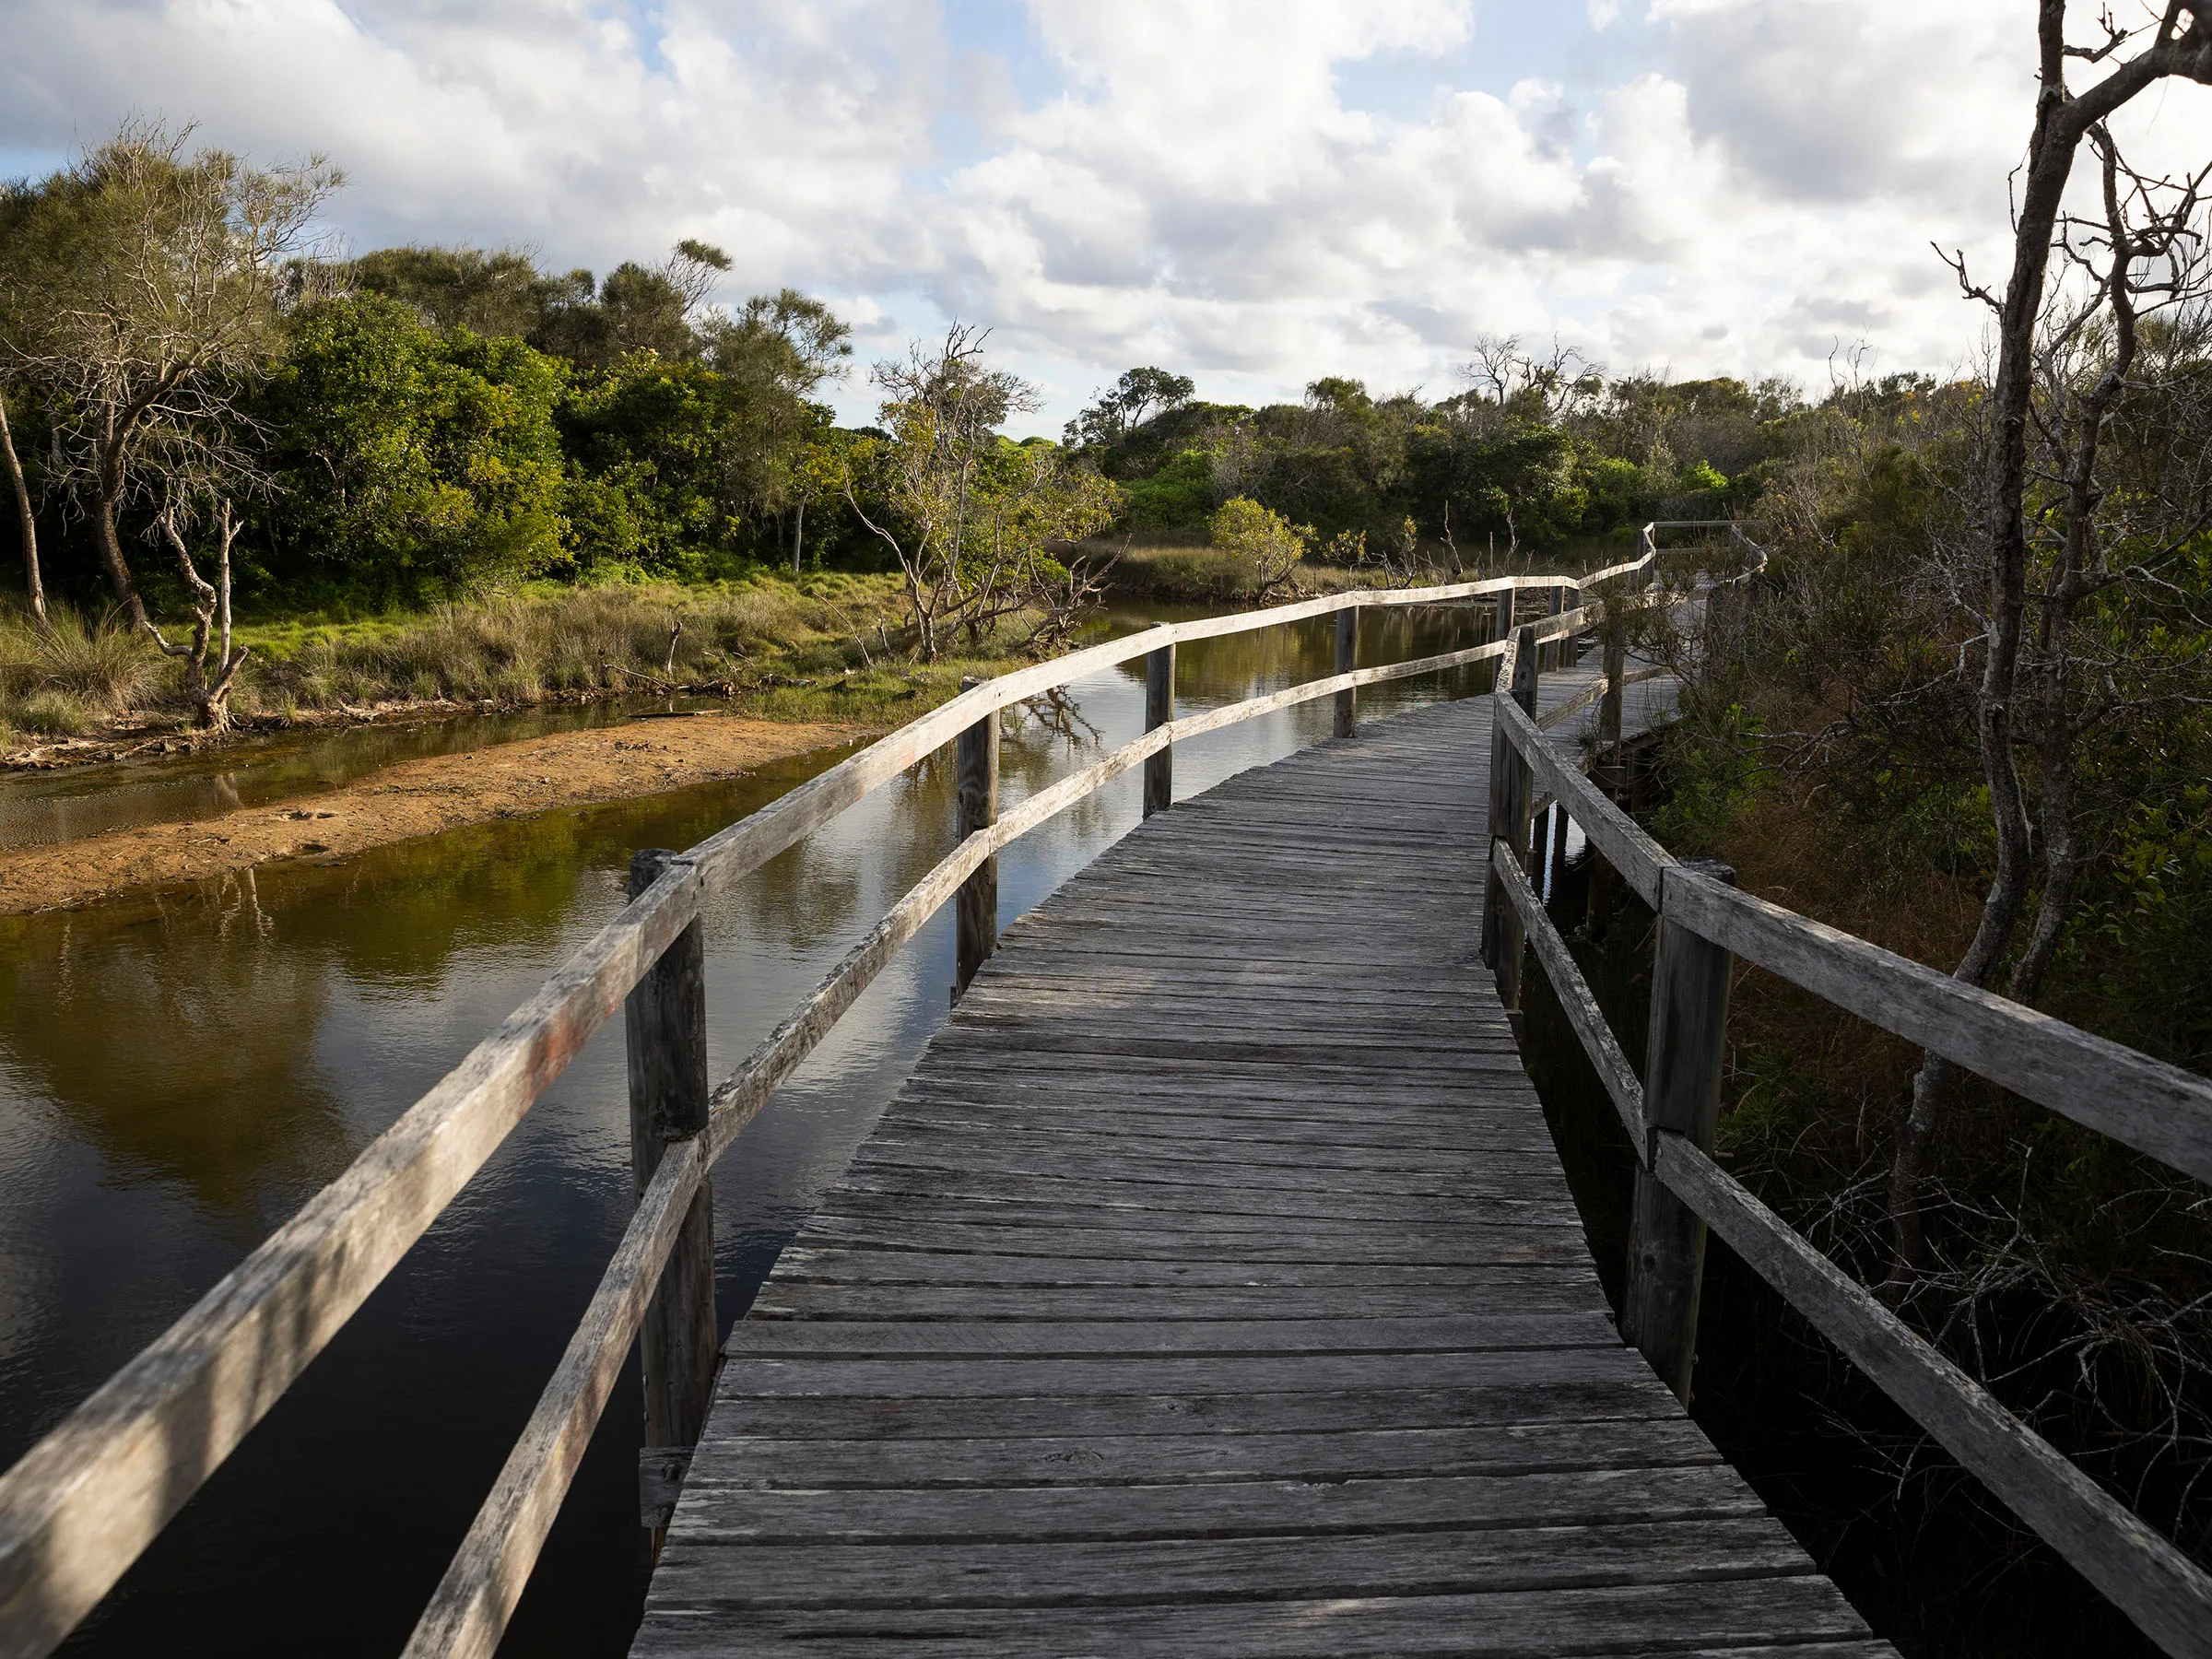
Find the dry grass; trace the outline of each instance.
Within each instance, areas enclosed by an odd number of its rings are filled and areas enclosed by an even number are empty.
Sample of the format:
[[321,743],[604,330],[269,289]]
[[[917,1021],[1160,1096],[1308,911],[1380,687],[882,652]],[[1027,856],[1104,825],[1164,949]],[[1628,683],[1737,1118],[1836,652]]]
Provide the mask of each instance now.
[[[570,588],[547,585],[415,614],[366,618],[306,618],[248,623],[239,636],[254,653],[233,695],[233,712],[246,727],[400,702],[512,706],[689,688],[730,696],[751,712],[775,719],[903,720],[956,688],[961,673],[1004,666],[999,657],[911,664],[900,641],[899,594],[891,578],[826,572],[798,583],[774,579],[698,586],[661,583]],[[180,667],[127,630],[59,612],[49,634],[21,617],[0,618],[0,741],[110,735],[121,728],[182,724],[188,715]]]
[[136,708],[163,678],[167,664],[148,640],[110,621],[88,622],[74,610],[56,606],[45,629],[37,628],[26,613],[0,617],[0,735],[11,729],[40,735],[61,735],[85,730]]

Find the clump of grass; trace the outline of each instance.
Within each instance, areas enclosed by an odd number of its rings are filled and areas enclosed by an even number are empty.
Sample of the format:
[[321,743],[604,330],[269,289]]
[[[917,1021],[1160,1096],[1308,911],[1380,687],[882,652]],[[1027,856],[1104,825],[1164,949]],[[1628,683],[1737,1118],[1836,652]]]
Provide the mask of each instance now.
[[23,613],[0,617],[0,724],[41,735],[59,735],[82,731],[142,705],[167,678],[165,663],[146,638],[112,621],[88,622],[75,611],[57,605],[42,628]]

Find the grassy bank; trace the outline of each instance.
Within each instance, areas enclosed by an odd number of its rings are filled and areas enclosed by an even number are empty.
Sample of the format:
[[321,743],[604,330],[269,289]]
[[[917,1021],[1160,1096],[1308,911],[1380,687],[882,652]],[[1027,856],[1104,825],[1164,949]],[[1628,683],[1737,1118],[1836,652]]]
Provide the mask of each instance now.
[[[912,664],[897,645],[898,597],[891,578],[831,572],[795,582],[773,578],[700,586],[659,583],[580,588],[545,586],[418,613],[311,616],[248,620],[238,632],[253,653],[232,695],[233,720],[245,730],[441,707],[499,708],[653,692],[723,696],[747,712],[771,718],[898,723],[957,688],[961,675],[1004,666],[998,658]],[[115,624],[57,610],[51,629],[39,630],[21,614],[0,619],[0,747],[19,751],[70,739],[105,746],[186,729],[190,714],[181,665]]]

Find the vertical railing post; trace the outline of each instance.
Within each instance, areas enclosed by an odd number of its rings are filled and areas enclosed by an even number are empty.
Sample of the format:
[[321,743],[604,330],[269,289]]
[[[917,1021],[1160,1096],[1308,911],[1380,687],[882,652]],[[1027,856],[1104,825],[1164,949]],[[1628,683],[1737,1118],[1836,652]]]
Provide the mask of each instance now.
[[[961,841],[996,823],[999,767],[999,717],[995,709],[961,732],[957,741],[958,778],[958,830]],[[999,928],[995,854],[986,858],[960,886],[957,900],[956,981],[952,994],[955,1001],[964,993],[976,972],[994,952]],[[984,683],[971,676],[962,680],[963,691]]]
[[[1547,617],[1556,618],[1564,613],[1567,588],[1562,584],[1551,586],[1547,591]],[[1547,665],[1555,669],[1566,665],[1570,660],[1564,637],[1552,641],[1549,648],[1550,655]]]
[[[1532,774],[1528,764],[1508,736],[1501,722],[1494,722],[1488,824],[1490,838],[1504,840],[1512,854],[1525,865],[1531,840]],[[1486,888],[1481,947],[1483,959],[1495,973],[1499,997],[1518,1034],[1520,974],[1524,940],[1524,930],[1498,875],[1486,862]],[[1515,632],[1512,680],[1507,693],[1532,719],[1535,711],[1539,678],[1532,624]]]
[[1626,664],[1626,629],[1624,618],[1609,615],[1603,623],[1603,661],[1605,687],[1600,704],[1597,738],[1599,753],[1613,758],[1622,740]]
[[[629,994],[624,1010],[634,1198],[641,1198],[667,1148],[700,1135],[707,1125],[709,1108],[702,924],[696,916]],[[717,1343],[712,1187],[703,1181],[691,1202],[641,1325],[640,1338],[644,1399],[644,1446],[688,1451],[704,1423],[713,1377]],[[629,869],[629,893],[632,900],[646,891],[679,856],[664,849],[636,852]]]
[[[1623,731],[1626,658],[1626,624],[1609,599],[1602,627],[1605,688],[1599,704],[1597,739],[1597,778],[1611,793],[1619,794],[1623,775]],[[1591,844],[1585,927],[1592,940],[1601,937],[1613,903],[1614,872],[1594,845]]]
[[[1172,722],[1174,715],[1173,686],[1177,647],[1171,642],[1149,653],[1147,661],[1145,730],[1149,732]],[[1148,818],[1172,805],[1172,745],[1145,759],[1143,773],[1143,816]]]
[[[1732,962],[1731,953],[1667,918],[1667,887],[1698,875],[1734,885],[1734,873],[1724,865],[1707,862],[1677,866],[1664,875],[1644,1077],[1644,1109],[1648,1131],[1668,1130],[1710,1151],[1717,1124]],[[1635,1182],[1629,1273],[1622,1313],[1622,1333],[1687,1406],[1690,1398],[1706,1230],[1704,1222],[1658,1180],[1650,1168],[1653,1147],[1646,1147]]]
[[[1356,666],[1359,621],[1358,606],[1348,606],[1336,614],[1335,673],[1340,675],[1352,672]],[[1335,694],[1334,736],[1340,738],[1351,736],[1356,728],[1357,688],[1347,688]]]
[[[1510,636],[1514,626],[1514,617],[1517,590],[1510,587],[1498,594],[1494,602],[1493,639],[1502,641]],[[1505,686],[1501,683],[1497,688],[1505,689]]]

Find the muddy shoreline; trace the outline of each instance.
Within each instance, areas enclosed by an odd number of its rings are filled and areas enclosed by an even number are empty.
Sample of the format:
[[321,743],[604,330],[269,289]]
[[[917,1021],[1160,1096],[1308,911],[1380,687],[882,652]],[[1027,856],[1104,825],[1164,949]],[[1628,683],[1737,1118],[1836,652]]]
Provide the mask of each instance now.
[[401,762],[331,791],[301,796],[296,804],[264,804],[191,822],[147,825],[58,843],[0,850],[0,915],[70,908],[134,889],[155,888],[215,877],[279,860],[340,858],[374,847],[485,821],[653,794],[740,774],[764,763],[870,735],[874,728],[857,724],[768,721],[713,712],[670,718],[649,717]]

